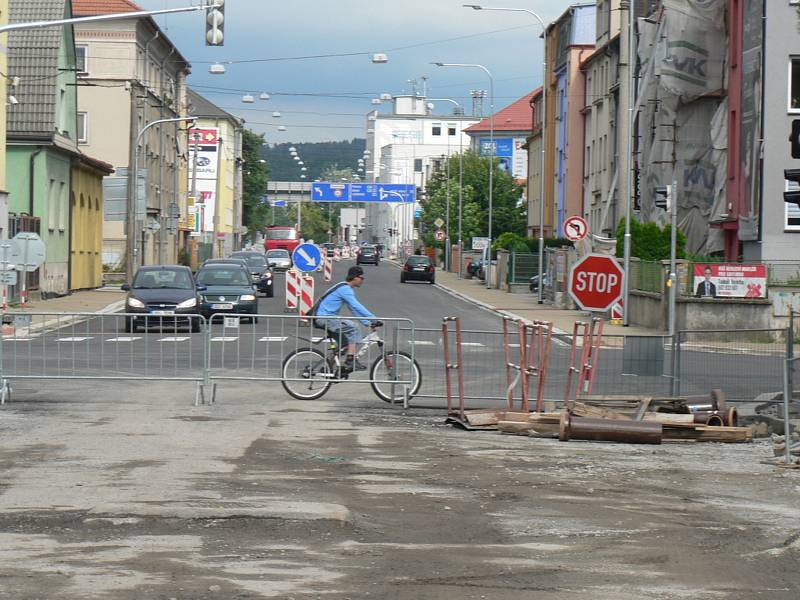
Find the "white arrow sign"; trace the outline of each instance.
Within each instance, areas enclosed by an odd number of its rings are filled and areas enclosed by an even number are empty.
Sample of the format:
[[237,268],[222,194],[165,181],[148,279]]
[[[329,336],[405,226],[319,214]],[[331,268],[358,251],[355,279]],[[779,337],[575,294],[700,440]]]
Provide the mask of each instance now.
[[310,267],[316,267],[317,265],[316,260],[309,255],[301,246],[297,251],[297,252],[307,263]]

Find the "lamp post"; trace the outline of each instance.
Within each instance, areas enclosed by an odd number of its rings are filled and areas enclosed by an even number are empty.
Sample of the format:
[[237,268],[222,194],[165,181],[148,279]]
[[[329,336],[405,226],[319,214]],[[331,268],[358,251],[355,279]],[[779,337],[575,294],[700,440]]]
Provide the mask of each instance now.
[[[492,75],[488,68],[480,64],[458,63],[449,63],[435,62],[431,64],[441,67],[451,67],[474,68],[483,70],[489,78],[490,86],[490,144],[491,150],[489,176],[488,207],[488,229],[489,247],[491,247],[492,235],[493,186],[493,180],[494,162],[496,150],[494,139],[494,80]],[[490,279],[487,275],[486,282],[487,288],[490,287]]]
[[541,127],[541,154],[539,220],[539,245],[538,268],[540,283],[538,287],[538,303],[543,304],[543,276],[544,236],[543,230],[544,224],[545,182],[546,150],[546,127],[547,117],[546,113],[547,103],[547,72],[546,51],[547,45],[546,26],[542,18],[535,12],[529,9],[498,7],[486,7],[475,4],[465,4],[462,6],[478,10],[502,11],[511,12],[524,12],[534,17],[542,27],[543,51]]
[[127,283],[131,283],[136,266],[137,244],[136,226],[138,197],[139,188],[138,181],[139,148],[142,136],[147,130],[156,125],[168,123],[188,122],[193,124],[197,121],[197,117],[180,117],[176,118],[160,119],[147,124],[138,132],[134,147],[134,158],[130,176],[131,180],[129,184],[130,192],[127,205],[126,243],[127,267]]
[[[459,168],[458,213],[458,230],[459,262],[458,277],[462,279],[463,263],[462,222],[463,198],[463,133],[460,126],[458,133],[459,137]],[[449,203],[449,189],[447,195],[447,243],[448,249],[450,244]],[[448,98],[433,98],[429,101],[447,101],[453,103],[463,114],[463,107],[455,100]],[[448,153],[448,170],[449,168],[449,151]],[[449,170],[448,172],[448,186],[449,184]],[[448,147],[449,145],[449,135],[448,137]]]

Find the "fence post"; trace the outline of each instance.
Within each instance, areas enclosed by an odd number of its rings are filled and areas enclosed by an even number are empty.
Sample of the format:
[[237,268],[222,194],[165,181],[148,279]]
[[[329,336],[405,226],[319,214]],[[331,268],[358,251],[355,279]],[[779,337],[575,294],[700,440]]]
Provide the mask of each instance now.
[[681,331],[676,331],[673,337],[672,366],[670,396],[675,397],[679,396],[680,392],[680,381],[681,359],[681,350],[682,346],[681,341]]
[[785,464],[791,464],[791,429],[789,420],[790,416],[789,406],[793,393],[790,383],[790,371],[793,364],[793,356],[788,354],[784,360],[783,375],[783,408],[784,430],[784,444],[785,448],[784,452]]

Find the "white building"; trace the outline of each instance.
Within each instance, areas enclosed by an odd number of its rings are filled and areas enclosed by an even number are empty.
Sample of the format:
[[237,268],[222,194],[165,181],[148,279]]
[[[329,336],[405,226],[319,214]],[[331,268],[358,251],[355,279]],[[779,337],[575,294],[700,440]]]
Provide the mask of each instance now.
[[[393,97],[392,114],[381,114],[375,110],[367,116],[366,181],[402,184],[412,184],[423,190],[429,177],[446,158],[469,148],[470,138],[463,130],[481,120],[477,117],[462,115],[463,111],[453,104],[451,114],[434,114],[435,107],[449,105],[450,101],[438,101],[417,94]],[[397,204],[373,204],[367,206],[364,240],[394,249],[400,243],[414,240],[414,214],[416,206]],[[398,235],[390,235],[391,230],[398,230]]]

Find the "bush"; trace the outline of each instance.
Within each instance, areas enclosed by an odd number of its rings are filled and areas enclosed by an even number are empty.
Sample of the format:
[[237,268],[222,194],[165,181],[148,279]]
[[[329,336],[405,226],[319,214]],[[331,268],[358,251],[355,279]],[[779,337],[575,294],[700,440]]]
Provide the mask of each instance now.
[[[666,260],[670,258],[671,242],[671,228],[669,224],[662,230],[655,222],[642,223],[634,219],[631,223],[631,255],[645,261],[655,261]],[[624,251],[625,218],[622,218],[619,223],[616,234],[617,246],[617,257],[623,257]],[[685,257],[684,247],[685,249],[686,236],[678,230],[676,239],[677,243],[676,257],[680,259]]]

